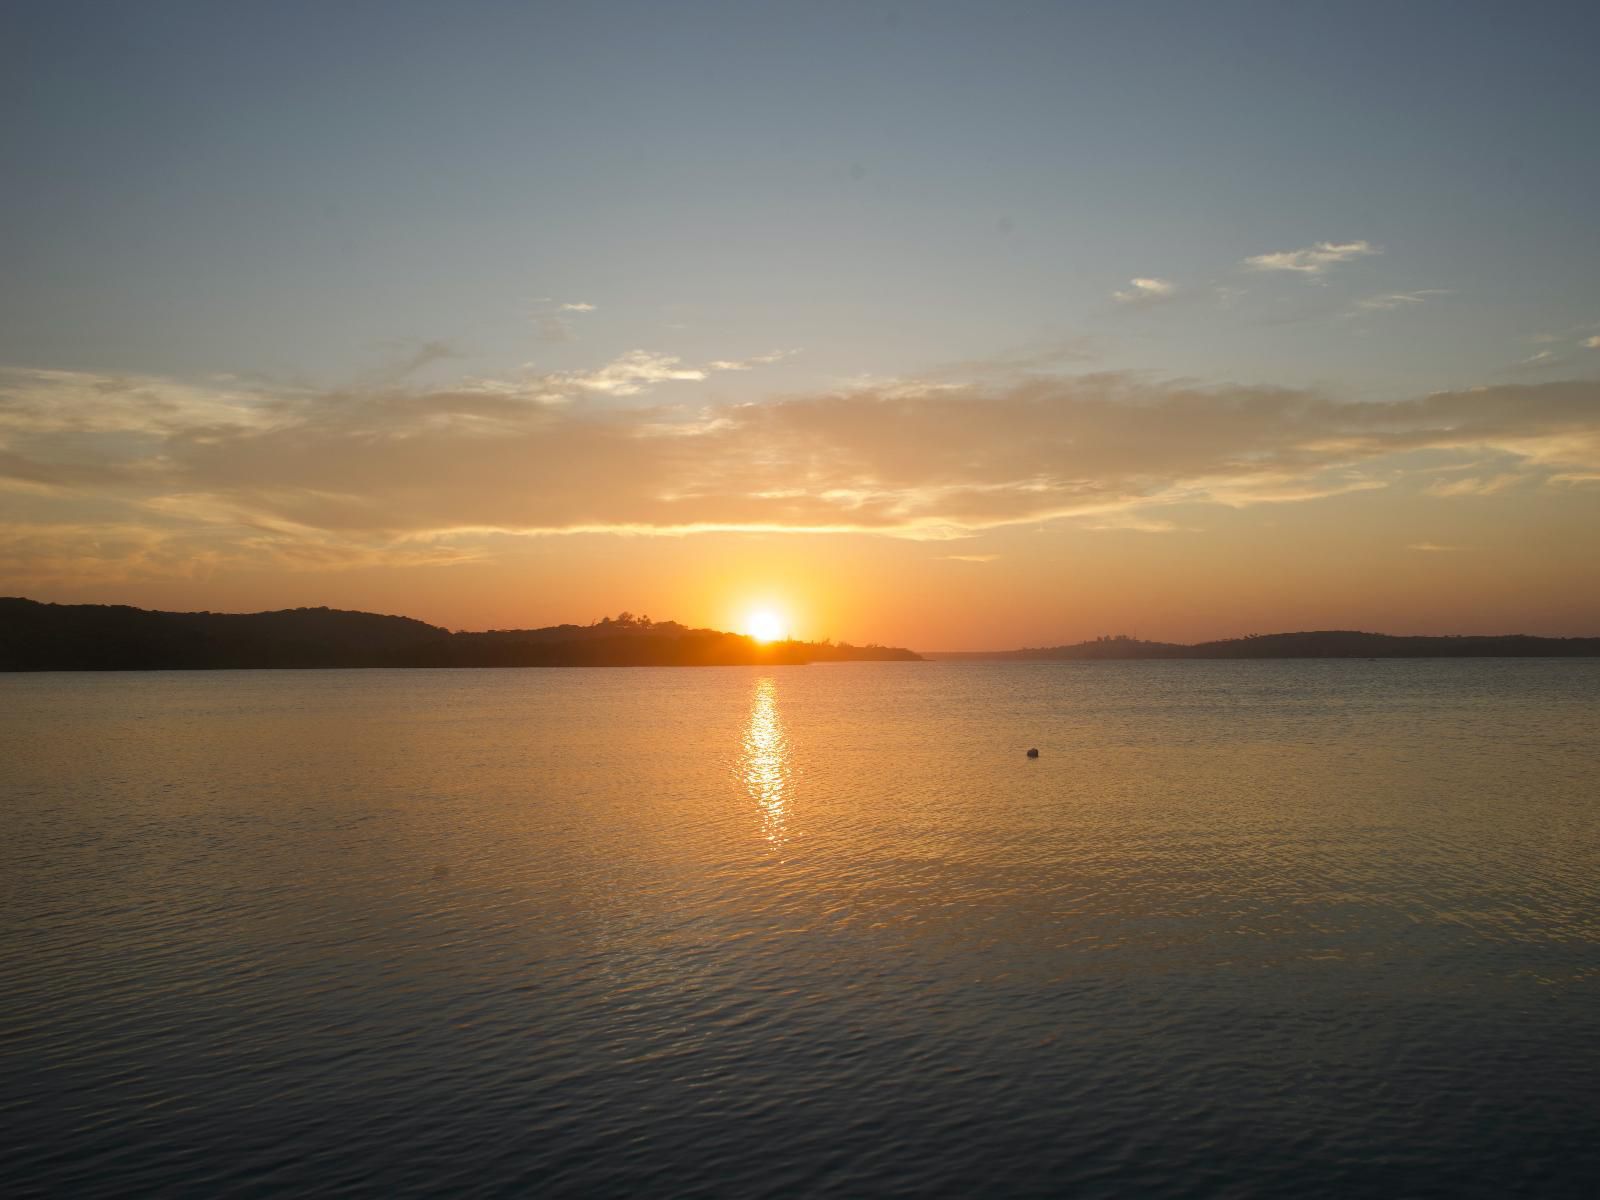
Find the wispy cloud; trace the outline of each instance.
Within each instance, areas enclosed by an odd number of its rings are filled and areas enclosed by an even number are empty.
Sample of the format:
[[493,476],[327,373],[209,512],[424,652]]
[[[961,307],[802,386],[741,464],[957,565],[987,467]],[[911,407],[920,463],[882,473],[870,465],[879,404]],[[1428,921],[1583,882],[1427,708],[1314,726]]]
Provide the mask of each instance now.
[[[0,486],[13,486],[8,578],[73,571],[176,572],[209,556],[246,554],[281,563],[460,561],[484,550],[490,535],[610,534],[684,536],[707,531],[856,532],[939,541],[1003,526],[1069,519],[1081,527],[1172,532],[1171,505],[1283,505],[1388,487],[1411,470],[1435,497],[1493,496],[1514,486],[1600,477],[1600,381],[1572,381],[1484,388],[1396,402],[1343,402],[1289,387],[1200,387],[1119,374],[1016,378],[1012,383],[861,386],[750,403],[672,403],[673,389],[712,370],[667,354],[636,351],[588,372],[536,374],[425,391],[393,386],[340,393],[196,386],[173,381],[72,372],[0,371]],[[1429,473],[1445,457],[1507,464],[1460,480]],[[63,528],[123,530],[115,539],[57,535]]]
[[496,395],[548,404],[568,402],[583,393],[622,398],[637,396],[660,384],[704,381],[714,371],[742,371],[781,362],[795,351],[776,351],[742,360],[714,360],[698,365],[686,363],[680,356],[635,348],[601,367],[589,370],[540,374],[532,373],[522,379],[506,380],[469,380],[463,389],[482,395]]
[[1136,512],[1127,511],[1080,519],[1076,523],[1078,528],[1099,532],[1135,532],[1157,534],[1178,532],[1182,528],[1174,521],[1143,516]]
[[[1101,348],[1095,339],[1082,335],[1063,335],[1037,341],[976,359],[958,360],[940,364],[919,380],[906,381],[908,387],[920,393],[935,387],[950,387],[949,382],[933,383],[934,379],[971,381],[975,379],[1012,380],[1039,375],[1054,376],[1066,367],[1090,363],[1101,357]],[[872,385],[870,379],[864,382],[867,387]]]
[[1421,305],[1432,297],[1454,294],[1450,289],[1420,289],[1412,292],[1399,292],[1370,297],[1356,301],[1354,307],[1358,310],[1369,312],[1380,311],[1389,311]]
[[556,301],[548,297],[540,297],[529,302],[532,307],[528,315],[538,337],[542,340],[552,342],[571,342],[577,340],[576,329],[566,314],[582,315],[597,311],[594,304],[581,301]]
[[1440,480],[1428,486],[1425,490],[1429,495],[1440,497],[1485,496],[1501,492],[1523,481],[1523,476],[1513,473],[1503,473],[1492,476],[1484,477],[1470,477],[1448,481]]
[[1301,249],[1271,252],[1246,258],[1243,263],[1247,268],[1260,271],[1288,271],[1311,277],[1320,276],[1332,266],[1359,258],[1378,254],[1382,251],[1365,240],[1343,243],[1321,242]]
[[567,383],[584,391],[615,396],[635,396],[652,385],[666,382],[701,381],[707,377],[707,368],[684,365],[678,356],[633,349],[601,368],[588,372],[571,373],[560,377]]
[[1588,349],[1600,349],[1600,334],[1591,332],[1600,326],[1582,325],[1559,332],[1544,331],[1526,336],[1526,342],[1543,348],[1518,361],[1516,367],[1546,369],[1567,365],[1571,362],[1570,353],[1575,350]]
[[757,366],[776,364],[794,356],[798,351],[790,349],[774,351],[744,359],[732,360],[727,359],[713,360],[706,364],[707,369],[713,371],[745,371]]
[[1145,305],[1156,303],[1171,299],[1176,295],[1177,289],[1174,283],[1165,279],[1153,277],[1135,277],[1130,280],[1128,288],[1113,292],[1113,299],[1122,304]]
[[1407,548],[1414,551],[1433,553],[1450,553],[1462,551],[1463,547],[1424,541],[1410,544]]
[[940,556],[943,560],[977,564],[982,564],[997,561],[1001,556],[997,554],[952,554]]
[[1529,368],[1541,370],[1547,370],[1565,366],[1568,360],[1565,356],[1551,349],[1543,349],[1518,361],[1516,368]]

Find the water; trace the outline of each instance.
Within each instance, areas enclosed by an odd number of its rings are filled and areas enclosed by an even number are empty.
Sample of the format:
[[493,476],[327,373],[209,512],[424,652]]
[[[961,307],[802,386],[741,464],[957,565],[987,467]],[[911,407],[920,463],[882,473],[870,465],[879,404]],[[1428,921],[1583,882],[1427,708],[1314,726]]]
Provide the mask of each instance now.
[[1600,1173],[1600,662],[1498,661],[863,665],[778,669],[115,674],[0,676],[0,1191],[6,1195],[1077,1196],[1588,1195]]

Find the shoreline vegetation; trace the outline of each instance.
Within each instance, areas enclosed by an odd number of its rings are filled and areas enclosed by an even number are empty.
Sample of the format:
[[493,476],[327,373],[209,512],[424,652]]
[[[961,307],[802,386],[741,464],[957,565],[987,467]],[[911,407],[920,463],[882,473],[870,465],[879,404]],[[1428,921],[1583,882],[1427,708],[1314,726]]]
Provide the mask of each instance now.
[[21,598],[0,598],[0,671],[376,668],[545,667],[782,665],[856,661],[920,661],[920,656],[901,648],[787,640],[763,643],[746,636],[622,614],[582,626],[569,624],[537,629],[454,632],[411,618],[323,608],[307,608],[246,614],[161,612],[124,606],[47,604]]
[[536,629],[453,632],[412,618],[324,608],[306,608],[246,614],[161,612],[124,606],[48,604],[21,598],[0,598],[0,671],[527,667],[774,665],[876,661],[964,661],[1027,662],[1206,659],[1522,657],[1600,657],[1600,638],[1553,638],[1524,635],[1480,636],[1396,636],[1356,631],[1326,631],[1254,635],[1190,645],[1144,641],[1122,635],[1069,645],[1000,651],[918,653],[899,647],[791,640],[763,643],[748,636],[623,614],[584,625],[566,624]]

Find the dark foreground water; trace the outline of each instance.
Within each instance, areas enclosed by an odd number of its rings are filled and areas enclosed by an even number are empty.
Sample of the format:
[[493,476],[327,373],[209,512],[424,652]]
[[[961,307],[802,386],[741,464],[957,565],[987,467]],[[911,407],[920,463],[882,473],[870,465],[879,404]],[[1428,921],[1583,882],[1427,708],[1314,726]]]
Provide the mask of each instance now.
[[1014,1196],[1593,1196],[1600,1173],[1600,662],[1499,661],[880,665],[755,669],[0,676],[0,1195]]

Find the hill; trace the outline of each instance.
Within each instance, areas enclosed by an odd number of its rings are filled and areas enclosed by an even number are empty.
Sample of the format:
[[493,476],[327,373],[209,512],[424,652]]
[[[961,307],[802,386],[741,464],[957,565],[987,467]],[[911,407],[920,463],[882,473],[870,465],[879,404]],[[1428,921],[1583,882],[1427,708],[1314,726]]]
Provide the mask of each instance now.
[[397,667],[480,667],[799,664],[846,661],[919,660],[907,649],[827,643],[786,642],[762,644],[740,635],[623,615],[586,626],[564,625],[537,629],[455,633],[411,618],[323,608],[307,608],[248,614],[160,612],[121,606],[47,604],[21,598],[0,598],[0,671]]
[[1524,635],[1473,636],[1397,636],[1356,631],[1314,631],[1251,636],[1189,645],[1143,641],[1123,636],[1107,637],[1071,645],[1003,651],[927,655],[931,658],[1000,661],[1334,658],[1549,657],[1600,657],[1600,638],[1549,638]]

